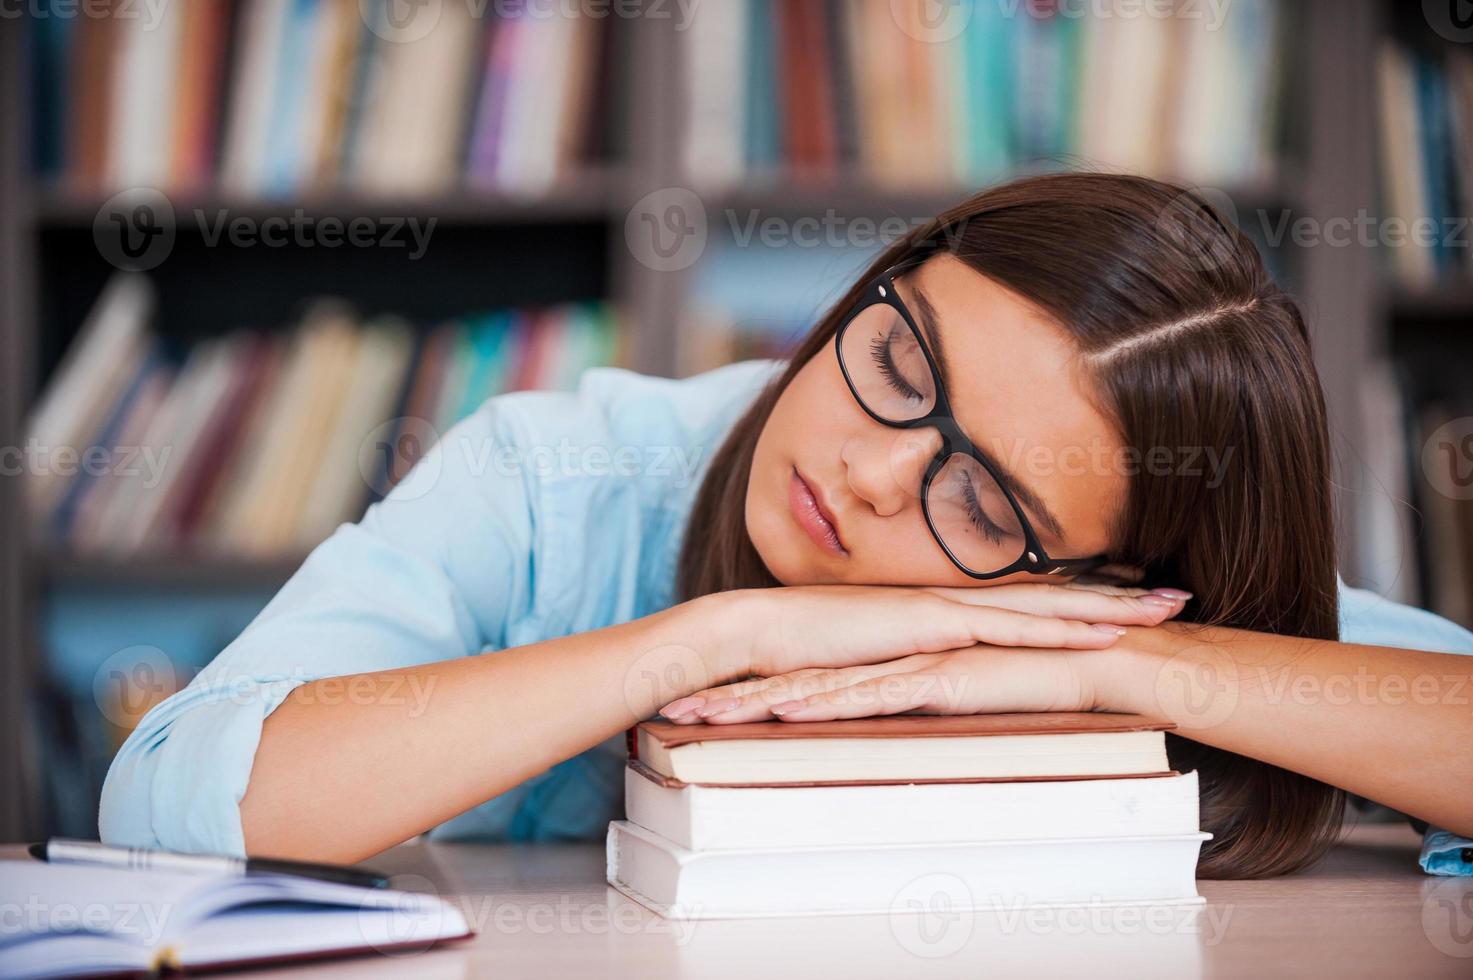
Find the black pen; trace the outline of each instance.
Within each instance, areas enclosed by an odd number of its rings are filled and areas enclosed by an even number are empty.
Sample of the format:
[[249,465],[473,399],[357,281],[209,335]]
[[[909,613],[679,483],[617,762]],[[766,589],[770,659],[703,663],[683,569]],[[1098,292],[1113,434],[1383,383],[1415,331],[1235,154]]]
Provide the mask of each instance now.
[[80,864],[128,869],[186,873],[240,875],[265,874],[281,874],[365,888],[385,888],[390,883],[387,876],[368,870],[335,865],[263,858],[240,858],[222,855],[192,854],[141,848],[108,846],[99,842],[62,838],[51,838],[44,843],[30,844],[28,851],[35,858],[56,864]]

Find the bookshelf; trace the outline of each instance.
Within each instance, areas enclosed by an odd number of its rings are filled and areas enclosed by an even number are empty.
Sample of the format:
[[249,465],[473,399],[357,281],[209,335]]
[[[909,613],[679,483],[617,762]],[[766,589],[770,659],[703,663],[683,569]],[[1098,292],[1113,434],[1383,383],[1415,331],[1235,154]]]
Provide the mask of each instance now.
[[[28,700],[39,654],[31,612],[28,558],[21,529],[22,485],[18,479],[0,476],[0,512],[7,526],[0,529],[0,744],[8,748],[0,754],[0,837],[6,840],[23,840],[38,827],[40,814],[35,789],[39,777],[32,767],[37,755],[28,714]],[[23,416],[34,383],[28,371],[34,328],[30,297],[32,278],[29,230],[18,213],[19,203],[26,199],[21,136],[24,119],[23,99],[0,99],[0,215],[10,215],[9,221],[0,216],[0,446],[19,446],[23,440]],[[14,19],[0,23],[0,88],[19,92],[22,34]]]
[[[366,254],[319,255],[195,249],[183,227],[175,253],[158,271],[162,329],[193,337],[201,319],[200,282],[230,285],[239,299],[227,315],[245,323],[285,323],[284,309],[300,295],[340,292],[369,307],[414,294],[424,315],[441,315],[492,302],[553,300],[568,292],[606,295],[626,311],[626,365],[651,374],[672,375],[679,369],[680,327],[691,307],[697,266],[663,272],[640,259],[625,237],[632,207],[656,190],[690,185],[681,163],[687,49],[670,18],[619,20],[612,109],[616,130],[609,160],[573,172],[543,195],[460,190],[423,197],[334,192],[270,198],[205,191],[170,195],[177,215],[219,210],[258,219],[295,213],[343,218],[368,213],[434,218],[459,259],[416,270],[413,283],[392,280],[399,271]],[[92,242],[92,223],[107,196],[40,184],[28,177],[26,99],[0,100],[0,194],[0,445],[21,444],[25,413],[110,272]],[[1374,77],[1367,69],[1388,15],[1389,0],[1303,0],[1299,28],[1283,41],[1296,78],[1284,94],[1298,123],[1285,139],[1289,152],[1271,180],[1228,188],[1240,211],[1331,218],[1377,202]],[[1335,437],[1343,574],[1354,585],[1358,576],[1360,515],[1368,492],[1361,464],[1367,434],[1360,410],[1360,383],[1366,364],[1393,348],[1398,325],[1414,320],[1445,320],[1473,313],[1473,280],[1415,289],[1391,286],[1371,250],[1321,247],[1291,250],[1283,276],[1310,318]],[[24,701],[41,663],[36,599],[53,589],[176,591],[183,602],[196,591],[272,590],[296,570],[301,555],[259,561],[212,557],[100,561],[53,553],[20,527],[20,481],[0,479],[0,639],[5,655],[0,664],[0,743],[24,744]],[[709,224],[733,210],[791,217],[829,213],[878,218],[930,214],[974,189],[960,185],[899,190],[850,173],[820,185],[777,173],[754,175],[724,191],[700,192]],[[0,753],[0,834],[10,840],[33,834],[38,815],[22,813],[20,801],[36,799],[34,772],[26,769],[22,753]],[[0,21],[5,90],[25,91],[21,21]]]

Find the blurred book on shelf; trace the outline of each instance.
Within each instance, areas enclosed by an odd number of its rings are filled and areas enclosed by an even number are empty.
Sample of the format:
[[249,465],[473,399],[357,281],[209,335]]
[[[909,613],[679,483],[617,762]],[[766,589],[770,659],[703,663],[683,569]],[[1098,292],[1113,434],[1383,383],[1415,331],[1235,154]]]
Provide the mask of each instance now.
[[1473,630],[1473,400],[1465,397],[1459,402],[1433,401],[1421,406],[1413,418],[1415,463],[1425,470],[1425,478],[1418,482],[1418,502],[1421,513],[1421,562],[1426,582],[1425,599],[1426,608]]
[[1377,243],[1385,245],[1393,277],[1402,286],[1423,287],[1473,274],[1468,257],[1468,215],[1473,214],[1473,55],[1459,44],[1433,49],[1386,36],[1376,54],[1381,193],[1385,217],[1399,219],[1400,229],[1385,228]]
[[414,195],[448,192],[463,187],[536,195],[602,158],[608,149],[603,127],[611,115],[608,77],[610,18],[580,15],[577,5],[481,5],[448,2],[402,25],[389,0],[189,0],[128,17],[38,17],[33,65],[35,167],[40,177],[79,194],[142,186],[183,193],[214,189],[245,196],[278,196],[327,191]]
[[181,353],[152,333],[154,289],[142,275],[119,274],[109,283],[28,420],[29,443],[44,455],[28,483],[28,502],[44,546],[85,555],[125,556],[196,553],[255,559],[303,554],[395,484],[446,430],[499,391],[572,388],[587,367],[620,363],[619,332],[612,308],[600,303],[571,303],[543,309],[508,309],[469,314],[421,331],[394,315],[361,319],[345,302],[315,299],[299,324],[287,331],[237,331],[200,340]]
[[731,237],[715,237],[691,279],[688,301],[676,335],[676,364],[679,375],[691,375],[735,360],[786,357],[818,321],[829,304],[841,297],[879,250],[875,236],[842,243],[822,240],[822,236],[812,241],[794,241],[767,247],[752,247]]
[[780,174],[819,182],[845,176],[882,186],[978,186],[1039,165],[1079,165],[1136,171],[1217,186],[1264,185],[1276,179],[1285,67],[1282,52],[1292,6],[1269,0],[1238,0],[1217,20],[1184,9],[1171,16],[1089,16],[1083,8],[1050,0],[942,5],[939,18],[931,0],[732,0],[699,8],[684,36],[684,80],[689,94],[682,157],[687,174],[706,188]]
[[1413,360],[1373,363],[1361,382],[1362,405],[1369,424],[1364,460],[1370,480],[1361,548],[1362,584],[1391,599],[1423,607],[1473,629],[1473,400],[1457,378],[1456,360],[1448,363],[1448,371],[1436,372]]

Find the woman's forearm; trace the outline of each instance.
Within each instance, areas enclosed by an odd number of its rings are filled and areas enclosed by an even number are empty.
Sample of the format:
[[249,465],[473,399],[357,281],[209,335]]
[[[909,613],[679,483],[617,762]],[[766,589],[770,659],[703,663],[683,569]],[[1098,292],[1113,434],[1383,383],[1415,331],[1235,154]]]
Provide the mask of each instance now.
[[1179,734],[1322,780],[1460,834],[1473,837],[1473,659],[1463,656],[1277,636],[1229,629],[1203,629],[1180,623],[1146,629],[1134,628],[1098,661],[1095,702],[1102,707],[1163,716],[1177,724]]
[[479,656],[308,683],[296,689],[266,718],[240,814],[248,853],[347,862],[361,860],[479,804],[649,716],[670,699],[744,674],[740,645],[723,641],[721,596],[688,602],[629,623]]

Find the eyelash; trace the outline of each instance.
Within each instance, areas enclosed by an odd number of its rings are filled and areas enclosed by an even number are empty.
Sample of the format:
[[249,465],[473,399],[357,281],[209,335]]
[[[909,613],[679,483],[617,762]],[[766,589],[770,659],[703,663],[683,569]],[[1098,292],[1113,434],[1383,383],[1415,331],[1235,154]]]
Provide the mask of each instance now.
[[971,511],[971,518],[975,526],[992,542],[1000,545],[1004,536],[1004,531],[988,518],[983,510],[977,497],[969,473],[963,472],[962,476],[965,480],[964,495]]
[[[913,400],[919,400],[923,395],[901,377],[891,357],[888,336],[871,340],[870,347],[874,361],[889,385],[898,393]],[[1005,532],[987,517],[976,494],[969,474],[962,473],[966,483],[964,494],[969,505],[970,517],[974,525],[994,544],[1001,544]]]
[[887,337],[876,338],[869,343],[872,355],[877,366],[893,390],[912,401],[920,401],[923,397],[922,393],[905,381],[892,359]]

